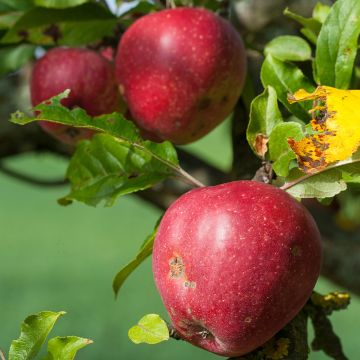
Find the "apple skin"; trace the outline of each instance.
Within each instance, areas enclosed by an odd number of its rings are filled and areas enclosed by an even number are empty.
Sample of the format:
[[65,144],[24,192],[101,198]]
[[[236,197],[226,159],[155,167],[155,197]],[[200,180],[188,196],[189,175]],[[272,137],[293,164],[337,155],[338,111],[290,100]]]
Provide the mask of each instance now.
[[155,282],[174,326],[182,338],[195,345],[223,356],[232,357],[243,355],[262,345],[294,318],[309,298],[319,275],[322,257],[320,233],[312,217],[305,207],[283,191],[270,185],[248,181],[237,181],[215,186],[196,189],[184,194],[169,207],[160,223],[153,250],[153,270]]
[[134,22],[121,38],[115,62],[120,91],[124,97],[135,123],[142,129],[163,140],[169,140],[178,144],[186,144],[201,138],[225,119],[232,111],[242,91],[246,69],[245,51],[241,37],[229,23],[206,9],[182,8],[165,10],[147,15]]
[[[111,63],[99,54],[91,50],[79,48],[54,48],[37,61],[33,69],[30,85],[31,100],[33,107],[67,89],[72,90],[67,98],[62,100],[62,104],[68,108],[72,108],[78,106],[84,108],[90,116],[95,116],[119,110],[121,97],[115,80],[114,69]],[[43,129],[62,142],[69,144],[73,144],[82,139],[90,138],[95,132],[89,129],[72,127],[65,125],[42,121],[40,124]]]

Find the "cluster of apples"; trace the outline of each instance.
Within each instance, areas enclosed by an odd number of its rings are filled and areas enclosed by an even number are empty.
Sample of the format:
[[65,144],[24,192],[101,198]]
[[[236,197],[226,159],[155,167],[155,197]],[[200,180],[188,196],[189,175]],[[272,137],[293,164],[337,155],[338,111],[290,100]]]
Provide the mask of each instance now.
[[[231,113],[241,93],[244,81],[246,64],[245,52],[241,38],[228,22],[211,12],[204,9],[194,8],[177,8],[149,14],[136,21],[124,34],[120,39],[114,63],[93,50],[77,48],[58,48],[51,50],[37,62],[34,68],[31,81],[31,95],[33,106],[67,89],[71,90],[70,96],[62,103],[68,107],[80,106],[93,116],[119,111],[121,96],[125,99],[130,117],[148,138],[159,141],[168,140],[178,144],[184,144],[199,139],[213,129]],[[72,144],[83,138],[87,138],[94,133],[88,130],[71,128],[57,124],[43,123],[42,127],[60,140]]]
[[[163,217],[154,243],[153,268],[155,282],[175,328],[182,338],[209,351],[225,356],[239,356],[251,351],[268,340],[298,313],[309,297],[319,274],[321,262],[321,240],[316,224],[306,209],[283,191],[272,186],[248,181],[238,181],[189,191],[172,204]],[[183,144],[199,139],[210,131],[230,114],[242,91],[246,67],[244,47],[240,36],[227,22],[207,10],[192,8],[179,8],[146,15],[134,23],[121,38],[113,64],[105,55],[87,49],[59,48],[51,50],[35,64],[31,84],[32,103],[36,105],[70,87],[72,93],[62,103],[69,108],[79,106],[94,116],[119,110],[121,97],[125,98],[129,115],[148,138]],[[93,135],[92,131],[43,122],[43,128],[60,140],[70,144]]]

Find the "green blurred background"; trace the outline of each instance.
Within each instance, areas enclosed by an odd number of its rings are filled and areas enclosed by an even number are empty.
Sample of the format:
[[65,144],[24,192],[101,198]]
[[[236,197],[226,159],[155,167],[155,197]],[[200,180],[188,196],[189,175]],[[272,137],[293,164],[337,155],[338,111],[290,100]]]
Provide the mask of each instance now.
[[[127,331],[142,315],[153,312],[166,316],[152,278],[150,258],[127,281],[121,291],[119,298],[115,302],[111,287],[112,278],[122,265],[126,264],[134,255],[144,239],[151,231],[160,214],[159,210],[133,196],[122,197],[113,208],[93,208],[77,203],[65,208],[57,205],[56,199],[67,193],[67,187],[51,188],[33,187],[0,174],[0,349],[8,350],[11,340],[18,337],[21,321],[29,314],[43,310],[66,311],[66,315],[59,320],[51,335],[76,335],[93,339],[95,343],[79,352],[78,359],[132,359],[136,358],[153,359],[214,359],[218,357],[182,342],[170,341],[155,346],[135,345],[127,339]],[[214,132],[202,140],[186,148],[225,170],[230,164],[231,158],[228,123],[224,123]],[[350,359],[359,359],[358,351],[360,314],[360,299],[353,296],[349,310],[333,314],[332,319],[337,333],[341,336],[345,350]],[[6,161],[12,168],[40,177],[57,178],[65,173],[66,161],[52,156],[27,155]],[[321,292],[342,290],[321,278],[316,287]],[[311,354],[311,359],[328,359],[324,354]]]

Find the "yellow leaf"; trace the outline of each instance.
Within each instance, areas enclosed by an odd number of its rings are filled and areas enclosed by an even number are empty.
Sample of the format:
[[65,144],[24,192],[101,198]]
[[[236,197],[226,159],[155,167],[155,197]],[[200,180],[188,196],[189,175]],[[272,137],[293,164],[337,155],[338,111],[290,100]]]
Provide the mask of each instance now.
[[327,167],[329,164],[349,158],[358,148],[360,144],[360,90],[341,90],[326,86],[319,86],[313,93],[309,93],[302,89],[287,97],[290,103],[309,100],[313,100],[312,117],[311,124],[314,134],[309,134],[299,141],[289,138],[288,142],[291,148],[295,153],[297,157],[299,167],[307,174],[315,173]]

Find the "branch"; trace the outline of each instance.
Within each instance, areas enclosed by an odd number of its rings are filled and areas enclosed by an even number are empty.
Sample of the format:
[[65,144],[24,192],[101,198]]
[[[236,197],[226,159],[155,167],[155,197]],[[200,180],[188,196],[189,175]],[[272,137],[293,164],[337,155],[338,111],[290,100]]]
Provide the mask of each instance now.
[[0,359],[2,360],[6,360],[6,358],[2,350],[0,348]]
[[69,183],[68,180],[64,179],[52,180],[47,180],[36,178],[33,177],[16,171],[8,168],[0,162],[0,172],[16,179],[30,184],[43,187],[43,186],[48,187],[67,185]]

